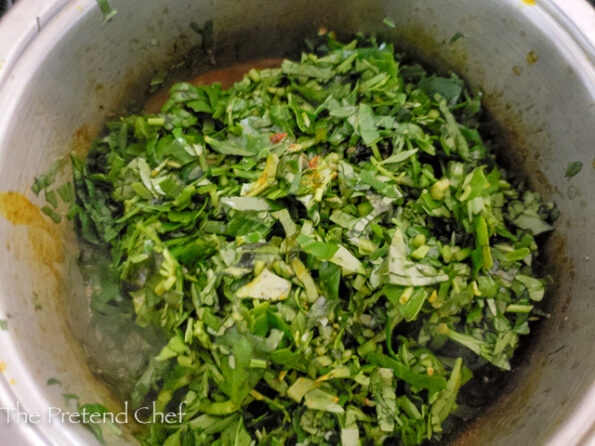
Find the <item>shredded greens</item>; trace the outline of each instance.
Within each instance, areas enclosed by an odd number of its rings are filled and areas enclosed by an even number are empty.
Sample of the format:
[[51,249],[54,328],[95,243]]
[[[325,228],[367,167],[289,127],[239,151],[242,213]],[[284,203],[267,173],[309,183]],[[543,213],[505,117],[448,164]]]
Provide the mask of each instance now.
[[567,169],[565,175],[565,177],[569,179],[575,176],[581,171],[583,166],[582,162],[578,161],[576,161],[568,164]]
[[[551,230],[552,206],[544,204],[536,193],[513,186],[477,130],[481,96],[470,94],[459,77],[439,77],[399,62],[392,45],[359,36],[347,45],[323,36],[299,62],[286,60],[279,68],[250,72],[230,89],[177,83],[160,114],[126,116],[108,123],[106,134],[95,142],[86,160],[73,157],[76,202],[70,212],[83,243],[111,250],[111,266],[139,325],[159,327],[168,341],[138,380],[131,397],[135,406],[154,399],[158,411],[186,408],[182,424],[155,424],[139,439],[143,445],[306,445],[415,444],[442,437],[444,421],[456,411],[460,387],[487,367],[507,370],[520,335],[527,335],[535,306],[544,296],[546,282],[531,271],[538,251],[535,236]],[[101,295],[103,310],[120,304]]]
[[109,0],[96,0],[98,6],[103,16],[103,19],[102,24],[106,23],[111,19],[117,14],[117,11],[112,8],[108,1]]

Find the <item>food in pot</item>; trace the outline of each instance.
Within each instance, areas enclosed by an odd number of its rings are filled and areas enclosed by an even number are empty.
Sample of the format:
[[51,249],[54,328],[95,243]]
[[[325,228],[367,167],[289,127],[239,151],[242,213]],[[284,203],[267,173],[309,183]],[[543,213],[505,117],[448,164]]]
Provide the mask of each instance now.
[[503,171],[478,129],[481,95],[472,95],[457,76],[441,77],[402,63],[391,45],[361,36],[344,45],[330,36],[317,42],[298,62],[286,60],[277,68],[253,70],[233,86],[176,84],[160,113],[124,116],[108,123],[104,135],[95,141],[86,159],[73,158],[76,201],[70,213],[86,252],[109,250],[109,270],[119,292],[94,295],[91,306],[99,314],[130,314],[138,325],[158,328],[166,340],[159,354],[152,358],[131,392],[133,406],[156,400],[155,411],[185,410],[182,422],[154,423],[139,437],[143,445],[419,444],[427,439],[439,439],[462,401],[459,389],[494,368],[507,370],[520,336],[529,333],[529,322],[539,314],[534,307],[543,297],[547,280],[535,276],[532,266],[539,251],[535,237],[551,230],[553,209]]

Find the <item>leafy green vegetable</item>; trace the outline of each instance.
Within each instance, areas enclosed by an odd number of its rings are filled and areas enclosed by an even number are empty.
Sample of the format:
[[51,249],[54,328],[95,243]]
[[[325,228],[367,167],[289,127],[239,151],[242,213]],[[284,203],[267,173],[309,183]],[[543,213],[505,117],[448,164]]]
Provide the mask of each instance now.
[[73,393],[64,393],[62,395],[66,403],[70,403],[72,401],[78,402],[80,399],[80,398],[77,394]]
[[463,90],[463,84],[461,80],[454,76],[451,78],[447,78],[432,76],[421,81],[419,85],[424,92],[430,97],[434,97],[435,94],[438,94],[446,100],[448,104],[452,105],[456,104]]
[[109,3],[108,0],[96,0],[101,12],[103,15],[103,20],[102,24],[107,22],[117,14],[117,11],[113,9],[112,8]]
[[439,376],[429,376],[426,374],[419,374],[411,371],[409,367],[392,358],[372,352],[367,358],[371,363],[376,364],[387,369],[393,370],[396,376],[400,379],[416,387],[428,389],[431,393],[442,389],[445,387],[446,383],[444,378]]
[[446,418],[456,407],[456,396],[461,384],[462,359],[458,358],[455,363],[454,367],[444,390],[437,394],[437,399],[433,404],[430,411],[430,421],[434,430],[440,432],[442,423]]
[[248,298],[272,300],[281,300],[287,298],[291,290],[291,282],[278,276],[267,269],[265,269],[249,283],[240,288],[236,291],[236,295],[240,298]]
[[62,218],[60,214],[55,211],[55,210],[48,206],[43,206],[41,209],[42,212],[48,216],[56,223],[60,223]]
[[383,19],[383,23],[387,26],[391,28],[395,28],[396,26],[394,20],[393,20],[390,18],[387,17]]
[[578,161],[576,161],[568,164],[567,169],[565,175],[565,177],[569,179],[577,175],[581,170],[583,166],[582,162]]
[[92,432],[101,444],[105,444],[103,426],[109,429],[118,436],[122,435],[120,429],[107,417],[103,421],[104,414],[108,414],[108,409],[104,406],[100,404],[86,404],[80,405],[79,403],[77,410],[83,425]]
[[[555,208],[516,184],[495,162],[495,157],[477,129],[480,97],[471,95],[457,76],[440,77],[398,62],[392,45],[360,36],[345,45],[327,35],[311,42],[313,52],[269,70],[251,71],[230,89],[181,83],[172,87],[169,99],[158,114],[124,116],[107,124],[105,133],[94,143],[85,161],[72,157],[74,196],[67,186],[57,189],[83,243],[110,251],[110,264],[98,272],[113,279],[90,300],[93,311],[114,316],[127,304],[138,325],[158,327],[167,339],[161,352],[150,360],[130,395],[136,407],[154,398],[158,411],[183,405],[187,409],[180,424],[154,423],[140,438],[143,446],[332,444],[416,444],[441,438],[456,410],[461,388],[469,379],[479,381],[494,368],[507,370],[521,334],[527,334],[535,305],[544,298],[547,280],[535,276],[530,265],[538,253],[535,236],[551,231]],[[212,38],[212,25],[193,26],[206,41]],[[38,191],[47,188],[49,178],[36,182]],[[51,205],[57,197],[48,191]]]
[[52,205],[55,209],[58,205],[58,199],[56,194],[54,190],[47,190],[46,189],[45,194],[46,201]]
[[393,373],[391,369],[385,368],[377,368],[370,377],[372,392],[376,404],[376,408],[380,431],[391,433],[394,431],[397,412],[396,390],[393,386]]
[[0,330],[7,330],[8,328],[8,321],[3,319],[0,319]]
[[66,161],[64,158],[59,160],[55,161],[47,172],[35,178],[31,190],[37,195],[42,191],[46,190],[50,186],[54,183],[59,170],[65,165]]
[[262,378],[263,370],[250,367],[251,360],[256,353],[256,349],[251,337],[245,336],[241,336],[237,330],[232,329],[225,334],[222,338],[222,345],[226,346],[230,351],[229,355],[224,355],[220,366],[224,379],[219,385],[220,389],[227,395],[235,408],[240,408],[244,400],[251,390],[254,385]]
[[306,406],[311,409],[340,414],[344,413],[344,409],[338,404],[339,398],[334,395],[317,388],[315,388],[305,394],[304,401]]
[[464,37],[464,33],[463,35],[461,32],[457,32],[449,39],[449,43],[452,44],[458,40],[459,39],[463,37]]

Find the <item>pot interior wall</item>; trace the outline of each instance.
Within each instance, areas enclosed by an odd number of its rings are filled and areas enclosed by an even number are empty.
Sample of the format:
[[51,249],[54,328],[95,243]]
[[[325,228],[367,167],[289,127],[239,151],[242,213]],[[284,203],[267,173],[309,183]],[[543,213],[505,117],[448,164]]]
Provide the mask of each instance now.
[[[72,150],[84,152],[108,115],[144,89],[153,73],[190,53],[197,57],[197,66],[208,67],[210,58],[195,50],[201,39],[189,26],[212,18],[215,32],[214,58],[218,66],[238,61],[294,54],[305,38],[324,26],[341,36],[378,30],[388,35],[398,47],[443,71],[452,69],[485,93],[485,105],[503,130],[502,156],[547,198],[557,202],[562,216],[547,244],[549,270],[557,281],[549,293],[546,310],[552,315],[541,323],[498,402],[455,442],[462,444],[536,444],[547,441],[569,416],[592,385],[595,374],[592,313],[589,306],[595,285],[592,264],[595,260],[595,203],[587,194],[595,189],[593,163],[595,75],[580,49],[541,6],[530,6],[521,1],[433,0],[321,1],[213,0],[162,2],[155,0],[112,2],[119,13],[104,26],[94,0],[71,2],[43,28],[25,51],[0,90],[0,100],[4,105],[0,123],[0,192],[17,191],[40,206],[43,200],[29,191],[33,178]],[[30,220],[0,219],[0,314],[10,314],[8,333],[3,334],[6,348],[0,355],[8,364],[7,375],[20,377],[7,392],[28,408],[44,411],[44,406],[64,406],[63,392],[77,392],[83,402],[108,401],[108,405],[118,407],[84,365],[84,353],[64,323],[72,309],[88,303],[72,262],[76,252],[76,242],[66,223],[54,226],[32,207]],[[39,425],[36,432],[58,444],[79,444],[91,438],[80,426]],[[570,181],[563,176],[570,161],[583,161],[583,172]],[[87,324],[78,318],[74,334],[84,337]],[[384,16],[394,19],[397,28],[391,29],[381,23]],[[45,386],[49,377],[61,379],[63,386]]]

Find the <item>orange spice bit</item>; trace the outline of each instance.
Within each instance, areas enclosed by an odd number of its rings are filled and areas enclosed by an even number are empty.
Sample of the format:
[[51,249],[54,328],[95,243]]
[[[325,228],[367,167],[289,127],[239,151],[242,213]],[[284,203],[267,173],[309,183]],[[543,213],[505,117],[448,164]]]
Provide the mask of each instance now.
[[434,375],[434,369],[432,367],[428,367],[427,370],[427,375],[432,376]]
[[315,156],[307,162],[309,168],[311,169],[315,169],[320,159],[320,156],[316,155],[318,156]]
[[438,295],[437,291],[434,289],[429,298],[428,301],[431,305],[437,299]]
[[5,362],[1,360],[0,361],[0,372],[2,372],[2,373],[6,371],[7,367]]
[[286,133],[277,133],[270,136],[270,140],[272,144],[276,144],[282,141],[288,134]]
[[325,374],[316,379],[316,383],[322,382],[327,380],[330,379],[330,374]]
[[339,397],[334,397],[333,400],[334,403],[338,403],[339,401]]
[[538,54],[534,51],[529,51],[526,57],[526,60],[529,65],[531,65],[535,64],[538,60]]
[[365,405],[370,406],[368,407],[372,407],[374,406],[374,402],[369,399],[366,396],[363,401]]
[[536,4],[536,1],[534,0],[522,0],[526,5],[530,5],[531,6]]
[[441,323],[437,326],[436,330],[439,334],[446,335],[448,335],[450,331],[450,330],[447,324],[443,323]]
[[265,397],[257,391],[253,389],[253,390],[250,391],[250,395],[255,399],[259,401],[261,401],[265,399]]

